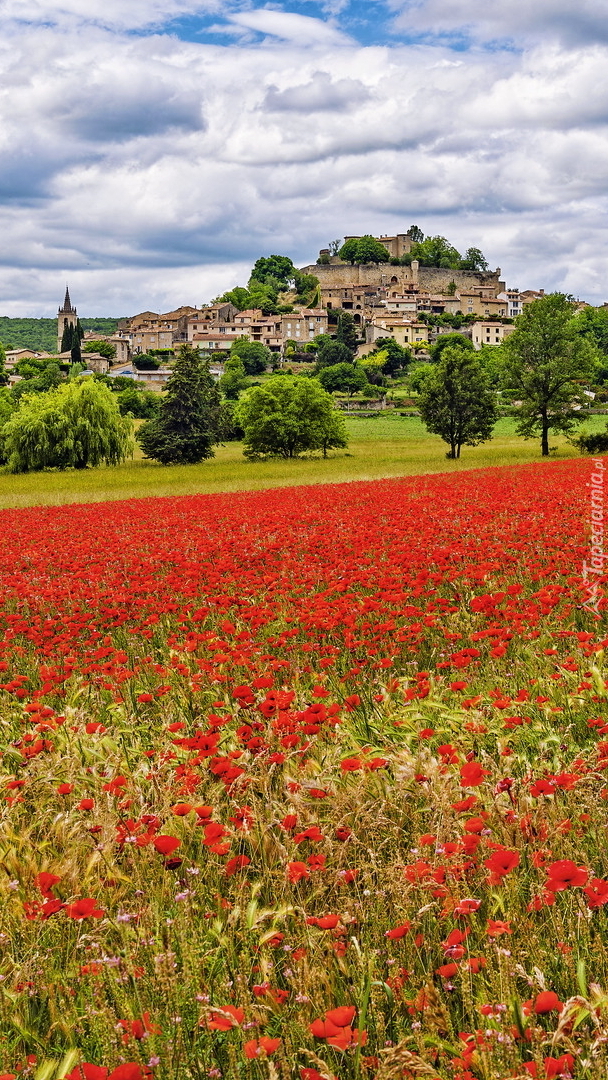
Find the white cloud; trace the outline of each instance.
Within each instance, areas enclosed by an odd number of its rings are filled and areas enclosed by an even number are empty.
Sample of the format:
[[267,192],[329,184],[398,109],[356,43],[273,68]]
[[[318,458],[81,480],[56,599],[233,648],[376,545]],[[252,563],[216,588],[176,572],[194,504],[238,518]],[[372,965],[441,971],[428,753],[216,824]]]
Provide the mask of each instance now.
[[230,22],[257,32],[291,42],[303,47],[314,45],[333,46],[348,45],[351,39],[333,26],[321,20],[308,16],[269,9],[259,9],[233,14],[228,16]]
[[445,35],[464,34],[478,41],[509,40],[517,42],[546,40],[556,38],[565,43],[574,44],[608,41],[608,5],[606,0],[580,0],[575,4],[568,0],[515,0],[502,4],[492,0],[484,2],[477,0],[388,0],[389,7],[398,13],[395,23],[396,30],[422,34],[435,38]]
[[0,0],[0,19],[13,20],[19,23],[66,26],[83,23],[119,30],[136,30],[151,26],[164,24],[177,17],[202,12],[221,13],[223,6],[220,0],[103,0],[103,4],[97,0]]
[[[320,19],[260,8],[232,14],[231,28],[265,36],[261,44],[214,46],[181,41],[159,32],[147,37],[90,25],[20,27],[8,23],[0,40],[0,226],[3,243],[0,313],[54,313],[68,278],[81,314],[118,314],[208,299],[246,277],[255,257],[273,252],[290,254],[300,266],[314,260],[319,248],[341,233],[401,231],[416,222],[427,232],[445,235],[460,248],[479,245],[512,283],[524,287],[559,287],[601,302],[608,269],[605,181],[608,164],[608,97],[603,76],[608,60],[608,45],[551,42],[520,50],[455,52],[440,46],[361,47]],[[132,1],[129,19],[160,18],[179,6],[161,0]],[[82,0],[69,0],[77,15],[91,15],[99,8]],[[481,5],[455,0],[460,15],[480,10]],[[127,3],[104,6],[108,20]],[[35,0],[20,0],[20,10],[29,10]]]

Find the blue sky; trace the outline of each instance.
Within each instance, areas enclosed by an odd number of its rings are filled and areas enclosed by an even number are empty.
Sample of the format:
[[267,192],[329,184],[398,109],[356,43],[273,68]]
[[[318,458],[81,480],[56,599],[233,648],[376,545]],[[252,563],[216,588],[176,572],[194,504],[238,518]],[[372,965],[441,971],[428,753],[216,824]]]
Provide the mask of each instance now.
[[81,314],[126,314],[149,308],[166,311],[179,303],[198,304],[245,280],[257,256],[279,252],[307,265],[330,240],[351,233],[393,233],[417,223],[427,235],[442,234],[458,247],[479,246],[512,286],[558,288],[598,303],[608,300],[607,194],[608,148],[608,0],[513,0],[506,6],[491,0],[301,0],[263,4],[249,0],[0,0],[0,228],[3,240],[0,274],[0,314],[53,314],[68,282]]
[[[338,0],[333,11],[326,5],[310,0],[304,3],[293,2],[271,5],[278,10],[327,22],[337,27],[352,40],[364,46],[377,45],[393,45],[398,41],[414,41],[419,35],[409,35],[393,29],[394,18],[387,6],[379,0],[372,0],[368,3],[357,0],[341,4]],[[179,17],[167,24],[166,29],[186,41],[214,44],[226,44],[229,38],[238,41],[234,32],[237,25],[226,16],[228,5],[223,5],[225,14],[201,13]],[[260,31],[252,31],[248,42],[263,42],[265,35]],[[234,5],[234,15],[253,10],[247,5]]]

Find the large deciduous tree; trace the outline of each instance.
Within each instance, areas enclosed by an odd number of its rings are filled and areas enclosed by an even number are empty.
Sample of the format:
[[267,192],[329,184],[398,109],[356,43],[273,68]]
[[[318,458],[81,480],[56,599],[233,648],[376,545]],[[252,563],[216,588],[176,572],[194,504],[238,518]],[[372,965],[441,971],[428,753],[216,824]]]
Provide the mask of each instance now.
[[368,233],[364,236],[347,240],[338,253],[340,258],[353,264],[358,263],[380,263],[389,262],[389,253],[385,246]]
[[440,360],[431,373],[424,380],[420,388],[419,405],[421,417],[429,431],[440,436],[451,447],[447,457],[459,458],[462,445],[476,445],[491,438],[497,415],[496,397],[485,369],[476,354],[456,346],[445,348]]
[[218,440],[220,405],[219,389],[210,374],[208,363],[202,359],[198,350],[184,344],[180,349],[172,374],[169,378],[157,416],[143,425],[138,434],[138,440],[146,457],[154,459],[164,464],[194,464],[213,456],[213,446]]
[[116,347],[106,340],[100,339],[96,339],[94,340],[90,340],[82,346],[82,352],[87,353],[96,353],[110,360],[116,358]]
[[242,362],[246,375],[253,375],[262,374],[267,368],[271,360],[271,350],[260,342],[250,340],[246,336],[242,336],[233,342],[230,349],[230,354],[231,358],[237,358]]
[[444,349],[455,346],[466,350],[470,352],[475,351],[474,346],[471,339],[462,334],[456,333],[439,334],[435,342],[429,349],[429,355],[432,362],[438,362],[441,358]]
[[331,396],[313,380],[277,374],[260,386],[251,388],[235,408],[235,419],[244,431],[244,455],[250,458],[269,456],[293,458],[305,452],[321,450],[325,456],[328,449],[347,446],[344,419],[335,408]]
[[505,387],[517,391],[521,403],[515,406],[518,434],[526,438],[541,437],[541,456],[549,456],[549,431],[569,434],[582,418],[580,408],[584,400],[582,385],[593,373],[597,352],[591,341],[581,334],[574,318],[575,306],[564,294],[554,293],[541,298],[526,306],[516,322],[516,329],[503,344],[503,377]]
[[249,284],[256,280],[264,284],[269,283],[274,286],[277,282],[285,291],[293,281],[296,271],[292,261],[289,257],[274,254],[267,257],[261,257],[257,259],[252,270]]
[[10,471],[17,473],[53,468],[73,468],[80,469],[101,464],[115,465],[124,460],[133,448],[132,430],[133,426],[131,418],[121,416],[116,398],[105,386],[90,379],[68,382],[48,392],[25,396],[2,430],[3,453]]
[[350,397],[354,393],[364,390],[368,385],[368,378],[365,371],[358,364],[346,363],[341,363],[322,368],[317,377],[320,384],[327,392],[344,392]]

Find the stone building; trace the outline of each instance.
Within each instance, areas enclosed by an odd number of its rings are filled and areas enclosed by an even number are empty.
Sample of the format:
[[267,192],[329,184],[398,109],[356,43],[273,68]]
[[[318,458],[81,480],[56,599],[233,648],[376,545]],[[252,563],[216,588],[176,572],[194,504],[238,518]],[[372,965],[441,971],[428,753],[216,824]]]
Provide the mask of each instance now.
[[494,297],[505,290],[505,282],[500,280],[501,268],[491,271],[472,271],[420,266],[417,260],[413,260],[410,266],[395,266],[388,264],[351,264],[335,258],[328,264],[311,264],[301,269],[301,273],[314,274],[319,279],[322,301],[325,305],[325,296],[334,291],[358,285],[368,288],[381,288],[401,294],[416,286],[421,290],[434,295],[441,294],[449,295],[464,289],[480,289]]
[[489,320],[480,320],[472,324],[471,328],[471,338],[475,349],[480,350],[483,345],[499,346],[515,329],[515,325]]
[[62,341],[64,332],[67,327],[76,326],[78,319],[77,309],[72,304],[68,286],[66,286],[65,299],[62,307],[59,308],[57,319],[57,353],[61,352]]

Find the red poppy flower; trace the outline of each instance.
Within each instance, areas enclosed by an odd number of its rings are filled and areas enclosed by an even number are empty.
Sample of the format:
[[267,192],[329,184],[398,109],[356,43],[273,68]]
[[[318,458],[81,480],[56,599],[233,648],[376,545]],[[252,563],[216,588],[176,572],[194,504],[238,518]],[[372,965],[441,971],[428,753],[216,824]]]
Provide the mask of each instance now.
[[520,864],[520,856],[518,850],[500,849],[494,851],[491,856],[484,861],[484,866],[491,871],[490,878],[490,884],[499,884],[503,878]]
[[234,874],[248,866],[251,862],[251,858],[243,854],[230,859],[226,864],[224,873],[228,877],[233,876]]
[[411,922],[407,922],[385,932],[385,938],[392,940],[397,940],[403,938],[408,933],[411,928]]
[[326,1011],[325,1016],[329,1022],[339,1027],[345,1027],[350,1025],[356,1014],[356,1006],[340,1006],[334,1009]]
[[52,873],[43,871],[36,875],[34,882],[37,887],[40,891],[43,897],[47,899],[55,899],[51,891],[53,887],[61,881],[61,877]]
[[436,970],[436,973],[440,975],[444,978],[451,978],[457,974],[459,970],[458,964],[454,963],[450,963],[439,966]]
[[287,871],[288,880],[292,883],[297,883],[304,878],[310,876],[311,870],[305,863],[298,861],[294,861],[289,863],[288,862]]
[[180,839],[169,835],[159,835],[154,838],[152,843],[158,853],[164,855],[169,855],[174,851],[181,846],[182,842]]
[[93,918],[97,919],[102,918],[105,913],[103,910],[97,907],[97,901],[92,898],[83,898],[75,902],[65,905],[65,911],[67,916],[76,920],[82,920],[88,918]]
[[563,1005],[556,994],[552,991],[543,991],[536,996],[531,1006],[531,1011],[538,1015],[545,1014],[554,1011],[561,1012]]
[[89,1063],[82,1063],[65,1076],[65,1080],[106,1080],[109,1069]]
[[201,1021],[208,1030],[212,1030],[227,1031],[243,1023],[245,1016],[244,1009],[227,1004],[221,1007],[221,1009],[212,1010],[210,1017]]
[[258,1039],[250,1040],[244,1044],[243,1049],[245,1056],[250,1059],[254,1059],[264,1054],[269,1057],[277,1049],[281,1042],[281,1038],[271,1038],[266,1036],[262,1036]]
[[583,890],[587,898],[588,906],[593,909],[602,906],[608,902],[608,881],[597,878],[592,878]]
[[107,1075],[107,1080],[147,1080],[152,1077],[152,1073],[150,1069],[137,1063],[125,1063],[120,1065]]
[[548,879],[545,888],[551,892],[562,891],[569,887],[583,886],[586,883],[588,875],[586,868],[577,866],[572,860],[559,860],[551,864],[547,867]]
[[486,776],[490,774],[490,770],[483,768],[478,761],[472,761],[466,763],[460,767],[461,784],[465,787],[479,786],[483,783]]

